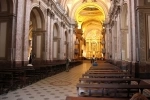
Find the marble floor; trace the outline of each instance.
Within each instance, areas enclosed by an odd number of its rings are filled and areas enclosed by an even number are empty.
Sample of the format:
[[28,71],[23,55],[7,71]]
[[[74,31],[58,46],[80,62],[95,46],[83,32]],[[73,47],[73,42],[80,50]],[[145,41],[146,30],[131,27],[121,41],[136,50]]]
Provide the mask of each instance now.
[[79,81],[78,79],[81,77],[84,72],[88,70],[91,65],[90,61],[88,61],[80,65],[75,67],[69,70],[71,71],[67,72],[63,72],[58,74],[44,79],[33,84],[20,89],[18,89],[14,91],[10,91],[9,93],[0,95],[0,100],[65,100],[66,96],[77,96],[78,94],[77,95],[76,85]]
[[[75,67],[69,70],[71,71],[67,72],[63,72],[53,76],[49,77],[46,78],[35,83],[20,89],[18,89],[14,91],[10,91],[9,93],[0,95],[0,100],[65,100],[66,96],[78,96],[76,88],[76,84],[79,82],[79,78],[81,78],[82,74],[88,70],[91,65],[90,61],[86,61],[81,65]],[[145,93],[150,94],[150,92],[148,91]]]

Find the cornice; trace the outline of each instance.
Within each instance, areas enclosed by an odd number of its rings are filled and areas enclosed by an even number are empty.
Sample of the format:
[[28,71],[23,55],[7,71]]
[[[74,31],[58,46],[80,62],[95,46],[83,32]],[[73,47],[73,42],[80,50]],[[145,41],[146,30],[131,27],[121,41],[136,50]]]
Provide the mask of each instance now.
[[136,11],[142,9],[150,9],[150,6],[137,6],[136,9]]
[[71,19],[66,15],[65,14],[65,9],[58,3],[53,0],[42,0],[47,6],[47,11],[48,11],[50,16],[54,18],[56,16],[57,16],[61,19],[63,23],[69,27],[71,27]]
[[71,19],[70,21],[69,17],[64,17],[64,19],[63,20],[68,27],[72,27],[70,25],[71,23]]

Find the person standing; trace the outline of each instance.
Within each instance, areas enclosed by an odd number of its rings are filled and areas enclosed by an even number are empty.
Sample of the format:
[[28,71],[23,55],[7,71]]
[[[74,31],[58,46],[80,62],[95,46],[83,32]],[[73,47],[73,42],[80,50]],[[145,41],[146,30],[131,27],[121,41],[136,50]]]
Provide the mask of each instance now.
[[29,62],[29,64],[32,64],[32,53],[30,53]]
[[92,65],[93,64],[95,60],[94,54],[91,60]]
[[69,60],[70,59],[66,58],[66,72],[69,72]]
[[27,66],[33,66],[32,63],[32,58],[33,60],[32,55],[32,53],[30,53],[29,62]]
[[93,66],[98,66],[97,61],[94,61],[92,65]]

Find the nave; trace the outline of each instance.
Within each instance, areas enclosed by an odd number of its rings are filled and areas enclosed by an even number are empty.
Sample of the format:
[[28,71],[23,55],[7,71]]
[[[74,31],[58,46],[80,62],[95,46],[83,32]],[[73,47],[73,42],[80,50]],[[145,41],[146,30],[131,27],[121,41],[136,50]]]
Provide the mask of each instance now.
[[[66,97],[69,96],[77,97],[78,95],[76,86],[79,82],[79,78],[81,78],[83,74],[87,71],[88,71],[91,66],[91,65],[90,61],[84,61],[83,64],[73,67],[69,72],[65,72],[65,71],[47,78],[46,78],[35,83],[25,87],[21,89],[18,89],[14,91],[10,91],[9,93],[0,95],[0,100],[66,100]],[[144,94],[148,96],[150,93],[150,92],[146,90],[145,92],[144,90]],[[103,63],[102,62],[98,62],[99,65]],[[149,80],[145,81],[148,82],[148,81]],[[150,84],[150,81],[149,82]]]

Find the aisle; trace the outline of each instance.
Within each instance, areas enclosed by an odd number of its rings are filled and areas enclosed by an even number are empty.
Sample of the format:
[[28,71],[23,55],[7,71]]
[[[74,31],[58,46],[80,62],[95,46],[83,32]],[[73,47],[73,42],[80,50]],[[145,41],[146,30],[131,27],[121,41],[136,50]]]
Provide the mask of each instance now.
[[7,94],[0,95],[0,100],[65,100],[65,99],[67,95],[72,96],[77,96],[76,84],[80,81],[78,80],[84,72],[88,70],[91,65],[90,61],[87,61],[81,65],[77,66],[73,68],[68,72],[63,72],[61,73],[47,78],[35,83],[24,88],[20,89],[10,92]]
[[[0,95],[0,100],[65,100],[66,96],[78,96],[76,88],[76,84],[79,82],[79,78],[81,78],[82,74],[86,72],[89,68],[91,65],[90,61],[83,61],[85,62],[81,65],[77,66],[73,68],[68,72],[63,72],[61,73],[47,78],[35,83],[24,88],[20,89],[10,92],[7,94]],[[148,91],[147,88],[144,92],[144,94],[149,95],[150,93],[150,91]],[[106,64],[101,61],[97,63],[100,65]],[[149,79],[145,81],[149,83],[150,83],[150,81]]]

